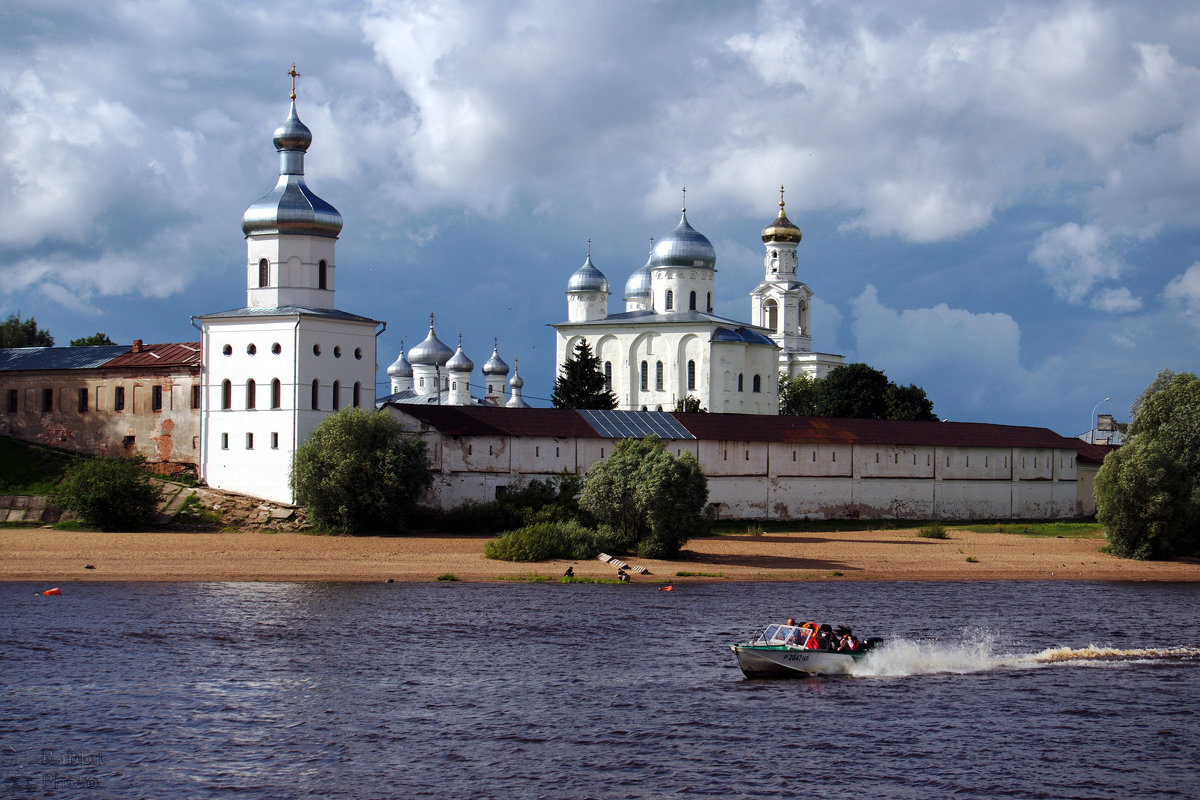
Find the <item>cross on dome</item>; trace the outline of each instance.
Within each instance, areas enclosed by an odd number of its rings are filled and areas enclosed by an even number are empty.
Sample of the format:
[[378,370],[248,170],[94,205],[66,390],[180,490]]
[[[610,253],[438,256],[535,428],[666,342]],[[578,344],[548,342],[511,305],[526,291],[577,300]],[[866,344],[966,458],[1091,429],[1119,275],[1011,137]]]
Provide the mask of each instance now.
[[296,99],[295,84],[295,79],[301,75],[297,72],[295,63],[293,62],[290,70],[286,74],[291,75],[291,90],[290,99],[294,101]]

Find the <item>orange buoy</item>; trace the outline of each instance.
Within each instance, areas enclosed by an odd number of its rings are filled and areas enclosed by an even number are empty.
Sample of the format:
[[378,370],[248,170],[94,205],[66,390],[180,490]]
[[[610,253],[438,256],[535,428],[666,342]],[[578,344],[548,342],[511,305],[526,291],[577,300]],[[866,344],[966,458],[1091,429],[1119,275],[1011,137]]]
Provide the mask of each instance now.
[[56,587],[42,592],[42,596],[58,596],[62,595],[61,589]]
[[660,587],[660,591],[673,591],[673,586],[669,585],[664,587]]

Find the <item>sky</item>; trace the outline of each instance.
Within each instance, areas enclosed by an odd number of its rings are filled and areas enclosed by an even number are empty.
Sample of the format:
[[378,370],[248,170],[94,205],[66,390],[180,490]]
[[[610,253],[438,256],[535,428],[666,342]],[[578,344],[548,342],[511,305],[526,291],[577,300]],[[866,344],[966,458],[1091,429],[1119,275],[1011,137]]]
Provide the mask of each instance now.
[[510,2],[245,2],[7,0],[0,12],[0,315],[34,316],[61,343],[101,330],[119,343],[197,340],[191,316],[245,306],[244,210],[273,187],[279,170],[271,133],[288,115],[291,64],[297,64],[297,112],[314,136],[306,161],[307,185],[345,218],[337,249],[337,307],[388,322],[379,340],[379,388],[400,347],[423,340],[433,312],[439,338],[483,365],[496,339],[503,359],[519,364],[529,402],[548,406],[556,371],[553,323],[566,320],[565,286],[588,252],[613,286],[610,311],[623,311],[622,289],[655,238],[674,228],[686,186],[688,219],[717,249],[716,314],[748,322],[751,291],[763,276],[761,229],[773,220],[783,184],[789,217],[802,231],[799,276],[814,292],[813,349],[870,364],[898,383],[923,386],[942,419],[1048,427],[1067,436],[1088,430],[1093,408],[1127,421],[1131,405],[1160,369],[1198,372],[1200,348],[1200,8],[1193,2],[655,2],[514,0]]

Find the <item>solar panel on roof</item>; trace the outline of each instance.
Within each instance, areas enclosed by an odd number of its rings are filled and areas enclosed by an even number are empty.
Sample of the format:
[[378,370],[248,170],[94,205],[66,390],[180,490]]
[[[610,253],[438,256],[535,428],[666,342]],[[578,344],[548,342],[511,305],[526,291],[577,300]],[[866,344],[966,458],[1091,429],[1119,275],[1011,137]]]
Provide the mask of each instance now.
[[580,416],[601,436],[608,438],[633,438],[640,439],[652,434],[664,439],[694,439],[695,437],[684,428],[668,413],[658,412],[579,410]]

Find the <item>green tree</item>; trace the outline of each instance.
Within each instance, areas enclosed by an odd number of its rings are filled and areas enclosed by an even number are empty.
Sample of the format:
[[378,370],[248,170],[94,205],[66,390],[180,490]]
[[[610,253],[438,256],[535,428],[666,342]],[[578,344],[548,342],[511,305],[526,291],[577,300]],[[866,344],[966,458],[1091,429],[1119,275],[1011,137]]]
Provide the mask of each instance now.
[[707,410],[702,406],[699,398],[692,395],[687,395],[677,401],[673,410],[677,413],[707,413]]
[[432,483],[432,473],[424,441],[406,436],[399,422],[386,413],[372,413],[356,408],[349,408],[327,417],[295,454],[290,480],[298,502],[307,506],[310,518],[318,528],[354,534],[399,532],[404,530],[421,496]]
[[617,407],[617,397],[608,387],[598,356],[594,355],[586,339],[581,339],[576,345],[574,351],[563,364],[552,394],[552,404],[557,408],[612,410]]
[[820,379],[811,378],[803,373],[794,378],[790,378],[780,375],[779,388],[780,414],[804,416],[820,416],[820,397],[821,383]]
[[116,345],[104,332],[98,332],[89,336],[71,340],[69,344],[71,347],[86,346]]
[[0,347],[5,348],[30,347],[50,347],[54,345],[54,339],[50,333],[38,327],[35,319],[31,317],[27,320],[22,319],[15,313],[9,316],[4,322],[0,323]]
[[160,487],[153,483],[142,468],[145,458],[138,456],[131,458],[91,458],[80,460],[67,469],[63,480],[55,492],[56,503],[64,509],[76,513],[84,523],[105,530],[127,529],[140,527],[151,521],[161,495]]
[[1135,403],[1126,444],[1106,457],[1096,479],[1097,518],[1104,526],[1111,551],[1117,555],[1140,559],[1161,559],[1194,554],[1200,549],[1200,381],[1194,373],[1174,373],[1164,369]]
[[894,383],[889,383],[884,394],[885,418],[893,420],[936,421],[937,417],[933,413],[933,403],[928,398],[924,389],[913,384],[906,386],[900,386]]
[[624,550],[634,550],[645,558],[667,558],[675,556],[690,537],[701,532],[704,526],[703,511],[708,496],[707,481],[695,457],[688,452],[676,457],[669,454],[660,438],[652,435],[640,440],[628,439],[618,442],[609,458],[594,465],[585,478],[579,502],[581,507],[614,532],[613,542]]
[[884,373],[861,362],[836,367],[823,379],[800,375],[794,378],[779,377],[780,414],[829,417],[931,421],[937,419],[933,411],[933,405],[922,388],[915,385],[900,386],[890,381]]

